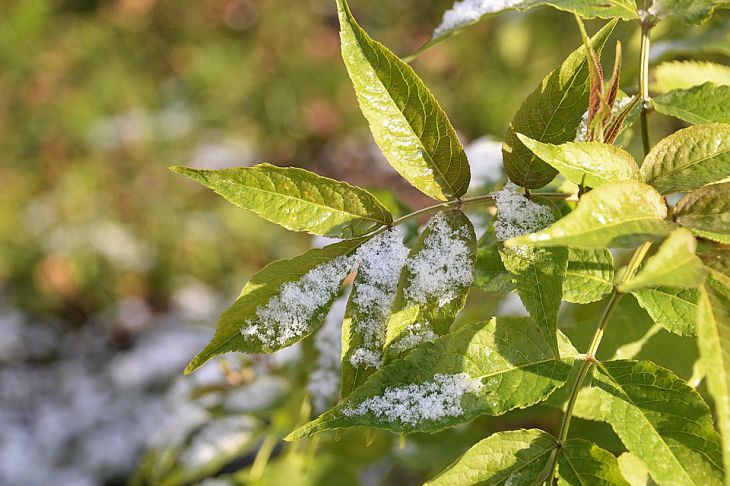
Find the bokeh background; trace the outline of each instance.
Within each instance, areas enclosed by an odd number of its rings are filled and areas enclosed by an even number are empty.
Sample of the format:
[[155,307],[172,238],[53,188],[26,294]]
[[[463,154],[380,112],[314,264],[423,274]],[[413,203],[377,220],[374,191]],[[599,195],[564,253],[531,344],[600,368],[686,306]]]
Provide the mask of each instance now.
[[[560,413],[547,407],[477,421],[440,434],[408,436],[351,431],[286,445],[279,439],[332,402],[308,376],[336,376],[336,367],[322,350],[338,345],[338,304],[321,335],[273,356],[230,356],[207,365],[189,378],[180,375],[185,363],[210,339],[217,317],[253,273],[271,260],[295,256],[321,241],[285,231],[231,205],[167,170],[170,165],[219,168],[263,162],[299,166],[372,189],[397,212],[429,204],[383,161],[371,139],[340,58],[334,1],[324,0],[8,0],[0,5],[0,485],[226,484],[420,484],[492,430],[536,426],[555,429]],[[542,7],[526,14],[505,13],[433,48],[413,64],[447,111],[469,148],[474,173],[487,186],[499,177],[499,140],[522,99],[581,41],[572,16]],[[351,6],[361,25],[400,56],[414,52],[427,38],[451,0],[351,0]],[[692,55],[727,63],[730,16],[722,13],[702,28],[689,28],[668,22],[657,31],[653,62]],[[620,316],[634,332],[607,338],[608,348],[632,344],[691,377],[694,344],[659,331],[640,344],[633,343],[652,323],[628,298]],[[523,313],[515,298],[475,292],[459,320],[486,319],[494,313]],[[623,22],[614,35],[625,43],[625,91],[634,92],[638,45],[637,27]],[[562,321],[578,345],[590,334],[595,307],[565,308]],[[621,445],[604,424],[579,419],[571,431],[592,437],[609,450],[621,452]],[[656,137],[677,128],[676,122],[657,118],[653,124]],[[607,49],[604,64],[611,65],[613,49]]]

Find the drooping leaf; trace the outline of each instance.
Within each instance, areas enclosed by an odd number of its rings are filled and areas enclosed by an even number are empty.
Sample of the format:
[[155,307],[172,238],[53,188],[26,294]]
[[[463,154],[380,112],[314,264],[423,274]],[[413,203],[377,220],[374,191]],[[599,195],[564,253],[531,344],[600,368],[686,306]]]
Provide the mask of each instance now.
[[389,230],[375,237],[358,248],[357,255],[359,262],[351,293],[348,300],[342,327],[341,380],[341,393],[344,397],[361,384],[382,364],[382,355],[386,332],[386,324],[395,298],[399,276],[408,256],[408,250],[402,242],[402,237],[396,230]]
[[412,248],[400,275],[397,291],[391,312],[387,322],[384,349],[385,363],[389,362],[424,341],[429,341],[448,332],[456,314],[464,305],[469,288],[473,280],[476,255],[476,238],[473,226],[464,213],[458,210],[442,212],[433,217]]
[[560,335],[560,350],[563,361],[556,360],[548,343],[544,341],[538,327],[531,319],[499,317],[486,322],[473,323],[461,326],[455,331],[432,342],[426,342],[413,349],[406,357],[380,369],[338,405],[318,418],[291,433],[286,440],[294,440],[326,430],[357,426],[364,426],[400,432],[434,432],[459,423],[464,423],[482,414],[499,415],[516,408],[523,408],[541,401],[565,382],[573,360],[579,355],[564,336]]
[[676,221],[681,225],[688,228],[698,236],[726,244],[730,244],[730,182],[707,185],[687,195],[676,205],[674,213]]
[[575,210],[552,225],[545,230],[511,239],[506,242],[507,246],[531,245],[544,247],[553,246],[565,246],[585,248],[602,248],[632,246],[642,241],[658,239],[669,234],[673,227],[672,223],[664,220],[667,214],[666,206],[662,197],[651,187],[636,181],[618,181],[604,184],[582,196]]
[[563,299],[571,303],[584,304],[599,301],[613,290],[614,270],[614,263],[612,254],[607,249],[591,249],[569,248],[568,266],[563,284]]
[[606,182],[626,180],[639,180],[639,168],[635,160],[628,152],[617,146],[598,142],[567,142],[559,145],[547,144],[533,140],[521,134],[516,134],[520,141],[536,156],[553,167],[570,181],[576,184],[584,184],[590,187],[597,187]]
[[594,382],[600,391],[606,419],[630,452],[637,456],[647,467],[653,479],[661,484],[706,485],[720,485],[723,481],[721,440],[714,428],[712,415],[708,407],[697,392],[671,372],[648,361],[619,360],[602,363],[594,375]]
[[440,200],[447,200],[463,195],[469,186],[470,178],[469,166],[462,145],[442,108],[411,67],[402,61],[383,45],[375,41],[356,23],[345,0],[337,0],[343,58],[357,95],[361,110],[368,121],[375,140],[388,161],[399,173],[415,187],[431,197]]
[[[589,91],[589,72],[587,50],[582,46],[575,51],[557,68],[545,77],[541,83],[526,99],[514,117],[507,130],[503,147],[503,152],[505,172],[512,181],[521,186],[531,188],[539,188],[550,182],[558,172],[535,155],[517,138],[516,133],[522,133],[535,140],[546,143],[559,144],[573,140],[588,105]],[[591,45],[599,54],[617,22],[613,21],[602,28],[591,40]]]
[[716,182],[730,176],[730,124],[705,124],[690,127],[676,132],[659,142],[647,156],[641,168],[642,180],[663,194],[691,191],[709,183]]
[[627,20],[638,18],[637,8],[634,0],[554,0],[550,1],[532,0],[515,0],[504,2],[492,2],[488,1],[476,2],[456,1],[453,7],[444,13],[441,23],[435,30],[430,39],[417,53],[421,53],[435,44],[460,32],[470,26],[487,19],[501,12],[512,10],[522,11],[542,5],[547,5],[588,18],[598,17],[603,18],[620,18]]
[[505,268],[499,253],[499,247],[494,228],[493,219],[489,224],[485,232],[478,242],[477,249],[477,256],[475,266],[475,272],[474,285],[479,288],[488,292],[505,293],[511,292],[514,288],[512,278]]
[[684,336],[693,336],[696,332],[696,318],[699,293],[697,289],[685,289],[669,287],[661,287],[657,288],[645,288],[634,290],[632,293],[641,307],[645,309],[655,322],[671,332]]
[[227,200],[240,207],[251,210],[263,218],[293,231],[304,231],[318,235],[340,238],[351,238],[364,235],[381,226],[390,224],[393,220],[390,212],[369,192],[349,184],[320,176],[300,168],[278,167],[267,164],[261,164],[256,166],[216,170],[206,170],[172,166],[173,171],[186,176],[212,189]]
[[532,486],[540,474],[547,465],[551,454],[557,445],[556,439],[546,432],[536,429],[497,432],[474,445],[464,454],[435,477],[426,483],[425,486],[452,486],[491,485]]
[[725,471],[730,471],[730,295],[725,295],[717,290],[710,284],[700,290],[700,295],[697,324],[698,347],[705,369],[710,371],[706,376],[709,391],[714,399],[715,409],[718,419],[721,436],[723,442]]
[[663,19],[667,17],[676,17],[688,24],[699,24],[704,22],[709,19],[715,9],[730,6],[730,2],[726,0],[656,0],[650,8],[649,12],[658,18]]
[[213,340],[187,366],[184,373],[189,374],[217,355],[235,351],[247,353],[270,353],[288,346],[314,332],[323,322],[342,281],[353,268],[352,253],[369,238],[365,237],[332,244],[320,249],[314,249],[292,259],[273,262],[255,274],[245,286],[235,303],[221,315]]
[[[562,287],[568,263],[568,249],[559,247],[553,248],[536,248],[526,245],[518,247],[500,249],[500,256],[505,268],[510,274],[518,294],[525,307],[533,318],[538,324],[546,340],[557,354],[558,353],[556,336],[558,315],[562,298]],[[552,211],[555,218],[559,218],[561,212],[555,207],[550,205],[548,201],[535,198],[532,202],[548,208]],[[499,222],[505,216],[509,217],[514,215],[504,215],[499,211],[497,217]],[[501,210],[501,204],[497,201],[498,211]],[[550,220],[545,221],[548,225]]]
[[629,486],[628,482],[622,476],[616,457],[609,452],[586,440],[580,439],[568,439],[562,446],[558,454],[558,485],[581,486],[585,485],[598,486]]
[[686,89],[673,90],[653,98],[653,106],[655,110],[661,113],[678,118],[692,124],[721,123],[730,123],[730,112],[727,108],[730,104],[730,86],[720,86],[710,82]]
[[653,76],[655,82],[653,87],[655,91],[663,93],[669,91],[687,89],[707,83],[711,82],[719,86],[726,86],[730,85],[730,67],[720,64],[702,61],[674,61],[662,63],[654,69]]
[[672,232],[662,244],[656,254],[650,257],[640,271],[634,276],[619,286],[620,290],[624,292],[646,287],[653,288],[664,286],[673,286],[681,288],[696,288],[704,283],[706,273],[702,261],[696,254],[697,241],[689,230],[681,227]]

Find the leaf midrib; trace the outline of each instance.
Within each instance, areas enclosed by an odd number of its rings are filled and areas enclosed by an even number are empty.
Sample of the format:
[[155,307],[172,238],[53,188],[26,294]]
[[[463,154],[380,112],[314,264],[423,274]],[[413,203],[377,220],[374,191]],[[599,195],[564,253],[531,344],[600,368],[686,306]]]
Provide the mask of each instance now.
[[[679,172],[687,170],[698,164],[717,157],[720,157],[726,154],[730,153],[730,148],[728,148],[723,150],[701,158],[697,160],[693,161],[686,165],[676,167],[669,171],[658,175],[656,178],[648,179],[656,183],[663,181]],[[661,169],[661,166],[656,167]],[[653,159],[658,161],[660,159]],[[676,156],[676,152],[674,155]]]

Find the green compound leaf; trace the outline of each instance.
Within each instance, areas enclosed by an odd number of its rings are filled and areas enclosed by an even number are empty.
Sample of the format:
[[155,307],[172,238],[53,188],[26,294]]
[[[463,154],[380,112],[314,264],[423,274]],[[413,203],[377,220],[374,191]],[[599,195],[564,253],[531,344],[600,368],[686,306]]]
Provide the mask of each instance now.
[[460,32],[468,27],[502,12],[511,10],[524,11],[538,6],[545,5],[576,14],[582,17],[589,18],[597,17],[606,19],[613,18],[620,18],[627,20],[638,18],[637,8],[634,0],[554,0],[550,1],[532,0],[500,2],[480,2],[480,3],[457,1],[451,9],[445,12],[441,23],[435,30],[430,39],[416,54],[420,53],[439,42]]
[[357,24],[344,0],[337,0],[343,58],[357,95],[361,110],[368,121],[375,140],[388,161],[402,176],[423,193],[438,200],[448,200],[463,195],[469,186],[470,172],[468,163],[463,147],[445,113],[412,68],[402,61],[383,45],[375,41]]
[[574,486],[590,485],[595,486],[630,486],[621,473],[616,457],[609,452],[586,440],[578,439],[568,439],[562,446],[558,454],[558,465],[559,485]]
[[557,446],[556,438],[546,432],[535,429],[497,432],[477,443],[459,458],[436,476],[425,484],[425,486],[452,486],[491,485],[532,486],[549,461],[551,453]]
[[514,318],[498,317],[489,321],[463,325],[455,331],[432,342],[423,343],[411,351],[406,357],[380,369],[339,404],[313,421],[292,432],[286,440],[295,440],[326,430],[363,426],[400,432],[433,432],[471,420],[480,415],[499,415],[516,408],[524,408],[542,401],[565,382],[573,362],[579,355],[562,334],[559,338],[562,361],[556,360],[550,347],[544,340],[537,325],[530,318]]
[[235,351],[247,353],[271,353],[302,339],[320,327],[344,279],[355,266],[352,257],[357,248],[369,238],[365,237],[332,244],[320,249],[314,249],[292,259],[273,262],[255,274],[245,286],[235,303],[221,315],[213,340],[186,366],[185,373],[189,374],[217,355]]
[[[513,282],[520,298],[533,319],[538,323],[546,341],[550,344],[557,356],[558,351],[556,335],[558,315],[562,298],[562,287],[568,263],[568,248],[537,248],[526,246],[500,249],[500,254],[503,264],[512,277]],[[553,211],[553,217],[559,217],[560,211],[547,201],[541,202],[537,198],[531,202],[548,208]],[[497,218],[500,220],[505,216],[498,212]],[[500,204],[498,200],[498,209]]]
[[687,89],[707,83],[711,82],[719,86],[726,86],[730,85],[730,67],[720,64],[710,62],[698,61],[673,61],[660,64],[654,69],[653,76],[655,80],[654,89],[658,92],[664,92]]
[[514,286],[511,275],[506,270],[499,254],[499,246],[496,237],[494,226],[494,220],[491,220],[483,236],[479,239],[477,247],[477,257],[475,267],[475,273],[474,286],[488,292],[503,293],[508,293],[514,290]]
[[569,248],[568,265],[563,283],[563,299],[569,302],[579,304],[586,304],[599,301],[613,290],[614,272],[614,263],[612,254],[607,249],[591,249]]
[[180,167],[170,167],[173,171],[186,176],[210,188],[235,205],[252,211],[267,220],[294,231],[304,231],[317,235],[340,238],[351,238],[364,235],[379,227],[392,223],[392,217],[389,211],[369,192],[349,184],[320,176],[300,168],[278,167],[267,164],[261,164],[257,166],[216,170],[205,170]]
[[730,112],[727,108],[730,104],[730,86],[719,86],[710,82],[686,89],[674,90],[653,98],[653,105],[655,110],[661,113],[678,118],[692,124],[723,123],[730,123]]
[[606,182],[639,179],[639,166],[631,155],[620,147],[599,142],[567,142],[559,145],[547,144],[533,140],[521,134],[516,134],[519,139],[534,155],[554,168],[568,180],[578,185],[582,184],[595,188]]
[[697,325],[698,346],[705,369],[710,371],[706,376],[708,387],[714,401],[723,443],[725,471],[730,471],[730,295],[725,295],[708,284],[700,290],[700,296]]
[[401,272],[394,304],[387,322],[384,353],[386,364],[424,341],[430,341],[448,333],[458,311],[464,306],[469,288],[473,281],[476,256],[476,238],[473,226],[467,216],[459,210],[441,212],[433,217],[412,248]]
[[641,168],[642,179],[663,194],[691,191],[704,185],[730,177],[730,124],[706,124],[693,126],[676,132],[659,142],[647,156]]
[[641,307],[645,309],[652,319],[655,322],[671,332],[683,336],[694,336],[696,332],[696,321],[699,293],[698,289],[686,289],[667,287],[660,287],[654,289],[648,288],[636,289],[632,293]]
[[508,240],[506,246],[532,245],[544,247],[563,246],[590,248],[629,247],[647,240],[656,240],[670,233],[675,225],[663,219],[667,216],[667,209],[662,197],[651,187],[636,181],[618,181],[604,184],[582,196],[575,210],[544,230]]
[[695,288],[703,284],[706,276],[706,271],[700,258],[696,255],[697,241],[689,230],[682,228],[678,228],[672,232],[662,244],[656,254],[649,258],[641,270],[632,278],[618,287],[623,292],[648,287],[652,288],[671,285],[682,288]]
[[676,205],[674,213],[677,223],[688,228],[698,236],[726,244],[730,244],[730,182],[707,185],[687,195]]
[[[506,132],[503,150],[505,172],[514,183],[527,188],[539,188],[549,183],[557,173],[555,169],[534,155],[517,137],[516,133],[522,133],[535,140],[546,143],[558,144],[574,140],[578,128],[588,105],[589,95],[589,73],[586,47],[582,46],[575,51],[557,68],[545,77],[541,83],[527,98],[517,112]],[[592,47],[599,54],[616,24],[615,19],[602,28],[591,40]]]
[[705,486],[723,484],[722,453],[720,439],[714,428],[711,412],[699,394],[685,382],[671,372],[648,361],[619,360],[600,364],[593,382],[600,392],[606,419],[628,449],[646,465],[653,479],[660,484],[675,484]]
[[726,0],[656,0],[650,8],[649,12],[658,18],[663,19],[669,17],[676,17],[688,24],[699,24],[704,22],[709,19],[716,8],[730,7],[730,3]]

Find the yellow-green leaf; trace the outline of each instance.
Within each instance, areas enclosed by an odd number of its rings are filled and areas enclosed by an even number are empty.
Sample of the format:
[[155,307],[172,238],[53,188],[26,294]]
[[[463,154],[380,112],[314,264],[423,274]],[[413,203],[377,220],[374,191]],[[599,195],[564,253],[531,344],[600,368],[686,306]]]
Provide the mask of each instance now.
[[692,124],[715,123],[730,123],[730,86],[717,85],[711,82],[685,89],[673,90],[653,98],[653,106],[655,110],[661,113],[678,118]]
[[580,439],[568,439],[561,447],[558,454],[558,486],[582,486],[586,485],[597,486],[629,486],[628,482],[622,476],[616,457],[609,452],[586,440]]
[[368,121],[375,140],[388,161],[405,179],[422,192],[438,200],[448,200],[465,194],[470,182],[470,170],[464,150],[446,114],[412,68],[402,61],[383,45],[375,41],[356,23],[345,0],[337,0],[343,58],[357,95],[361,110]]
[[614,263],[612,254],[607,249],[591,249],[569,248],[568,265],[563,283],[563,299],[568,302],[579,304],[586,304],[601,300],[613,290],[614,272]]
[[620,291],[624,292],[647,287],[653,288],[663,286],[671,286],[681,288],[696,288],[703,284],[706,276],[706,272],[701,259],[696,255],[697,241],[689,230],[682,228],[678,228],[672,232],[662,244],[656,254],[649,258],[641,270],[634,276],[619,286]]
[[632,246],[647,240],[656,240],[670,233],[674,225],[666,220],[667,209],[663,198],[651,187],[636,181],[618,181],[604,184],[582,196],[575,210],[544,230],[511,239],[506,242],[507,246],[533,245],[538,246],[565,246],[585,248],[602,248]]
[[702,61],[673,61],[663,63],[655,68],[653,73],[654,83],[654,90],[662,93],[674,90],[687,89],[710,82],[720,86],[726,86],[730,85],[730,67],[720,64]]
[[646,288],[636,289],[632,293],[642,308],[646,310],[652,320],[671,332],[683,336],[694,336],[696,332],[696,319],[699,294],[697,289],[685,289],[673,287],[661,287],[657,288]]
[[208,187],[237,206],[251,210],[263,218],[293,231],[304,231],[318,235],[341,238],[351,238],[364,235],[381,226],[390,224],[393,220],[390,212],[371,194],[365,190],[346,183],[323,177],[300,168],[278,167],[267,164],[261,164],[256,166],[216,170],[206,170],[172,166],[173,171],[184,175]]
[[675,208],[674,215],[678,224],[688,228],[698,236],[726,244],[730,244],[730,182],[707,185],[686,195],[679,202]]

